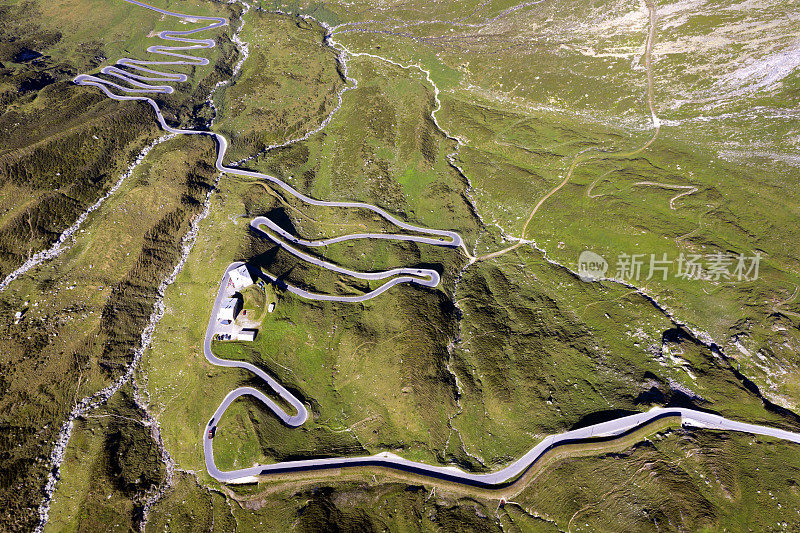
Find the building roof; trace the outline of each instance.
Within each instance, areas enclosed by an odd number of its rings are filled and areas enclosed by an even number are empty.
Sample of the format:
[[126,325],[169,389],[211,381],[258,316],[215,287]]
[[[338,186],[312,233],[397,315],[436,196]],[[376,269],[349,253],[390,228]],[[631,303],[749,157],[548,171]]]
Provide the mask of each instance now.
[[250,341],[254,340],[255,336],[256,336],[257,330],[253,329],[242,329],[236,336],[237,340],[244,341]]
[[236,289],[246,287],[254,283],[245,264],[241,266],[229,272],[230,281]]
[[236,297],[232,297],[230,298],[224,298],[220,303],[218,312],[218,316],[222,319],[226,319],[233,320],[239,307],[239,299]]
[[223,298],[220,304],[220,309],[227,308],[233,308],[235,309],[238,305],[240,300],[236,297],[231,297],[229,298]]

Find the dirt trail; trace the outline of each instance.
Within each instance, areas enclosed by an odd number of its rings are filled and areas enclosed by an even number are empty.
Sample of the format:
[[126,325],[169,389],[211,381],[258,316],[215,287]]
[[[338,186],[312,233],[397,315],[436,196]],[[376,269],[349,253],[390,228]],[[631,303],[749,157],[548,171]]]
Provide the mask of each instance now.
[[654,88],[652,70],[652,50],[655,39],[657,18],[654,0],[647,0],[646,4],[649,12],[649,28],[644,55],[647,83],[647,100],[654,127],[653,135],[641,146],[633,150],[624,152],[600,152],[595,148],[585,149],[575,155],[564,178],[558,185],[539,200],[530,213],[523,227],[520,241],[504,249],[478,257],[476,261],[483,261],[498,257],[530,243],[526,236],[530,225],[541,206],[552,196],[563,188],[571,179],[576,168],[585,163],[600,159],[613,158],[627,158],[635,156],[650,147],[658,138],[660,131],[660,120],[657,115],[655,107]]

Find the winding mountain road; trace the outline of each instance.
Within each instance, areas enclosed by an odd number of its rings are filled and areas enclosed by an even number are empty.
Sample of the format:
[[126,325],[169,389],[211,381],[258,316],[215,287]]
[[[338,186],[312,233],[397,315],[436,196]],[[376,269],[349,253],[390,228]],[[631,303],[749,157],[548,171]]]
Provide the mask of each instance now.
[[[229,279],[229,273],[245,263],[241,262],[234,262],[227,268],[220,284],[209,321],[203,346],[204,354],[208,361],[214,365],[244,369],[258,376],[298,412],[294,415],[289,415],[279,405],[259,391],[251,387],[240,387],[229,393],[220,405],[214,415],[214,419],[219,420],[226,409],[234,400],[243,395],[250,395],[255,397],[265,404],[283,423],[293,427],[302,425],[308,419],[308,412],[303,403],[299,400],[273,378],[258,367],[247,362],[222,359],[215,356],[211,349],[218,309],[222,299],[226,297],[226,289]],[[208,465],[209,456],[205,458]],[[213,455],[211,461],[213,465]]]
[[374,290],[361,295],[349,296],[318,294],[285,283],[268,273],[263,274],[272,282],[301,297],[314,300],[349,302],[353,303],[366,301],[377,296],[395,285],[402,283],[412,283],[433,288],[440,283],[440,274],[433,269],[415,268],[396,268],[384,271],[374,272],[363,272],[351,270],[317,258],[293,247],[285,241],[277,238],[272,234],[261,229],[260,225],[265,225],[286,239],[296,244],[314,247],[350,239],[363,238],[410,240],[441,245],[447,245],[433,239],[403,235],[365,234],[355,234],[319,241],[309,241],[293,236],[266,217],[257,217],[250,222],[251,227],[257,234],[265,236],[278,244],[284,249],[297,257],[317,266],[345,275],[364,280],[378,280],[391,279]]
[[[171,94],[174,90],[170,85],[151,85],[156,82],[182,82],[188,80],[186,75],[154,70],[151,66],[208,65],[208,59],[188,55],[181,52],[215,47],[214,39],[189,39],[192,34],[227,25],[225,18],[192,16],[166,11],[135,0],[124,1],[191,23],[210,22],[203,27],[180,31],[162,31],[158,35],[162,40],[184,43],[178,46],[149,46],[147,52],[177,58],[170,61],[144,61],[125,58],[99,72],[106,78],[93,75],[81,75],[75,78],[75,84],[99,87],[108,97],[118,100],[144,100],[151,105],[162,128],[173,134],[206,135],[213,137],[218,145],[216,167],[220,172],[269,181],[308,204],[336,208],[356,208],[370,210],[401,229],[422,235],[358,233],[314,241],[306,240],[291,234],[266,217],[255,218],[251,223],[253,230],[277,243],[288,252],[319,267],[363,280],[389,280],[378,288],[364,295],[350,296],[314,294],[286,284],[287,290],[304,298],[345,302],[367,301],[398,283],[413,283],[435,288],[441,279],[435,270],[419,268],[397,268],[379,272],[360,272],[343,268],[301,251],[292,245],[319,247],[354,239],[385,239],[411,241],[463,250],[470,257],[463,240],[457,232],[424,228],[403,222],[379,207],[359,202],[321,201],[305,195],[279,179],[266,174],[225,166],[223,161],[228,145],[224,136],[208,131],[176,129],[167,124],[156,102],[145,94]],[[252,387],[240,387],[229,393],[218,407],[203,433],[203,443],[206,467],[211,477],[226,482],[252,481],[265,474],[364,466],[385,467],[475,486],[500,486],[515,480],[547,452],[559,446],[591,439],[617,436],[666,417],[680,417],[683,425],[752,433],[800,443],[800,434],[778,429],[733,421],[716,415],[682,408],[659,408],[555,435],[547,436],[518,460],[495,472],[475,474],[449,466],[435,466],[408,460],[389,453],[368,456],[314,459],[276,463],[229,471],[219,471],[214,461],[212,435],[219,421],[233,401],[244,395],[252,396],[263,403],[288,427],[301,426],[308,419],[308,411],[301,401],[262,369],[248,362],[220,359],[211,350],[219,304],[226,294],[230,271],[244,263],[233,263],[226,270],[221,280],[209,321],[203,348],[205,357],[214,365],[243,369],[258,376],[297,413],[291,414],[262,392]],[[119,85],[118,80],[130,86]]]
[[[247,362],[222,359],[213,354],[212,343],[219,305],[226,294],[230,272],[245,263],[235,261],[226,270],[220,284],[206,332],[203,355],[214,365],[241,368],[259,376],[287,403],[296,410],[296,414],[289,414],[281,406],[258,390],[251,387],[240,387],[230,392],[215,411],[203,433],[203,446],[207,471],[211,476],[220,481],[234,483],[251,482],[264,475],[282,473],[358,467],[384,467],[447,481],[482,487],[501,487],[513,482],[548,452],[560,446],[593,439],[620,436],[664,418],[679,417],[683,426],[743,432],[786,440],[800,444],[800,434],[780,429],[734,421],[717,415],[684,408],[655,408],[647,412],[640,413],[546,437],[519,459],[502,469],[488,473],[472,473],[450,466],[436,466],[409,460],[387,452],[370,456],[325,458],[281,462],[222,472],[216,465],[214,459],[212,434],[228,407],[241,396],[249,395],[264,403],[285,425],[292,427],[301,426],[308,419],[308,411],[300,400],[261,369]],[[261,222],[257,217],[251,224],[256,228]]]
[[[383,467],[426,476],[446,481],[481,487],[498,488],[511,484],[548,452],[560,446],[596,439],[617,437],[662,419],[672,417],[679,417],[683,426],[743,432],[786,440],[800,444],[800,434],[778,429],[733,421],[720,416],[684,408],[655,408],[647,412],[634,414],[610,421],[546,437],[519,459],[499,470],[487,473],[471,473],[452,466],[436,466],[405,459],[390,453],[380,453],[372,456],[327,458],[291,461],[256,466],[230,471],[220,471],[213,462],[213,439],[208,437],[208,431],[204,435],[204,447],[207,470],[217,480],[233,483],[254,481],[259,476],[281,473],[359,467]],[[217,420],[225,409],[218,409],[213,420]],[[213,427],[214,421],[208,426]]]

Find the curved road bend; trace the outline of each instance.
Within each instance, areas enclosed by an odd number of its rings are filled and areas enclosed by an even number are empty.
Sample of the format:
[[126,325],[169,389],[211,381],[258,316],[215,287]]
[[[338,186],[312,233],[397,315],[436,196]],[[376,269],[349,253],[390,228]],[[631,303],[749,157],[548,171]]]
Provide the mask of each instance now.
[[243,262],[233,262],[226,270],[218,289],[211,315],[207,328],[203,348],[205,356],[210,363],[219,366],[241,368],[254,373],[264,381],[279,395],[298,412],[294,415],[289,415],[279,405],[259,391],[250,387],[242,387],[233,391],[225,398],[215,414],[214,419],[219,420],[218,415],[225,411],[230,403],[241,395],[248,394],[254,396],[268,406],[281,421],[290,426],[294,427],[302,425],[308,419],[308,413],[302,402],[293,395],[268,374],[256,366],[248,362],[227,360],[216,357],[211,349],[217,315],[220,303],[228,294],[227,288],[230,271],[244,264]]
[[[287,284],[268,273],[262,273],[271,281],[297,295],[307,299],[328,301],[349,302],[353,303],[366,301],[377,296],[395,285],[402,283],[412,283],[432,288],[437,286],[441,280],[438,272],[432,269],[416,268],[396,268],[384,271],[372,272],[361,272],[344,268],[301,251],[293,247],[283,240],[277,238],[272,234],[261,229],[260,225],[265,225],[293,243],[309,246],[323,246],[332,242],[339,242],[343,240],[362,238],[391,239],[395,236],[380,234],[356,234],[319,241],[309,241],[298,238],[290,234],[266,217],[255,217],[249,225],[256,234],[265,236],[278,244],[284,249],[297,257],[317,266],[345,275],[365,280],[381,280],[392,278],[378,288],[361,295],[349,296],[342,296],[313,293],[297,287]],[[399,240],[410,240],[422,242],[433,240],[428,238],[404,235],[396,235]]]
[[[101,73],[127,83],[129,87],[91,75],[80,75],[74,79],[75,84],[97,86],[109,97],[116,100],[145,100],[151,105],[162,128],[169,133],[212,136],[218,144],[216,167],[220,172],[268,180],[307,203],[318,206],[368,209],[402,229],[432,236],[428,237],[402,235],[354,234],[321,241],[306,241],[290,235],[266,219],[253,220],[254,227],[291,252],[320,266],[365,279],[381,279],[400,274],[371,293],[356,298],[366,299],[376,296],[394,284],[405,282],[434,286],[439,282],[438,274],[426,269],[398,269],[377,273],[361,273],[340,268],[297,250],[257,227],[263,224],[293,243],[309,246],[319,246],[352,239],[372,238],[410,240],[435,245],[462,249],[470,257],[462,238],[455,232],[423,228],[403,222],[379,207],[360,202],[325,202],[308,197],[277,178],[264,174],[225,166],[223,162],[228,145],[224,136],[208,131],[186,130],[173,128],[167,124],[156,102],[147,96],[126,96],[113,93],[111,88],[127,93],[171,94],[174,90],[170,85],[152,85],[148,82],[182,82],[188,79],[186,75],[160,71],[147,67],[159,65],[207,65],[209,60],[181,53],[185,51],[211,48],[215,46],[214,39],[191,39],[189,35],[227,25],[227,20],[220,17],[191,16],[163,10],[135,0],[123,0],[159,13],[193,22],[209,21],[208,25],[191,30],[159,32],[159,37],[164,40],[185,43],[179,46],[149,46],[148,52],[177,58],[171,61],[145,61],[123,58],[116,64],[129,70],[124,70],[115,66],[103,67]],[[204,431],[203,440],[206,466],[210,475],[221,481],[253,480],[253,476],[272,473],[360,466],[382,466],[472,485],[495,486],[513,481],[548,450],[560,445],[591,438],[618,435],[663,417],[680,416],[684,425],[751,433],[800,443],[800,434],[772,428],[728,420],[720,416],[687,409],[656,408],[650,411],[547,437],[514,463],[496,472],[481,474],[465,472],[455,467],[426,465],[386,453],[363,457],[332,458],[291,461],[223,472],[216,467],[213,456],[213,443],[208,430]],[[221,282],[209,322],[204,343],[204,354],[211,363],[220,366],[241,368],[256,374],[297,411],[292,416],[260,391],[249,387],[238,388],[228,394],[215,412],[206,429],[213,429],[230,404],[242,395],[250,395],[264,403],[288,426],[294,427],[304,424],[309,414],[303,403],[261,369],[247,362],[220,359],[211,352],[211,342],[219,304],[225,293],[230,271],[243,263],[233,263],[226,271]],[[349,297],[329,295],[314,295],[293,287],[287,287],[290,291],[305,297],[341,301],[358,301]]]
[[[665,417],[680,417],[682,425],[722,430],[736,431],[788,440],[800,444],[800,434],[778,429],[733,421],[720,416],[683,408],[655,408],[647,412],[631,415],[614,420],[546,437],[518,460],[495,472],[475,474],[450,466],[435,466],[408,460],[389,453],[382,453],[370,456],[329,458],[289,461],[223,472],[217,468],[213,459],[213,439],[208,438],[208,431],[204,435],[204,447],[207,470],[212,477],[222,482],[251,482],[261,475],[302,471],[324,470],[351,467],[384,467],[466,485],[485,487],[498,487],[512,483],[548,451],[562,445],[573,444],[589,439],[618,436]],[[227,406],[223,404],[213,416],[217,421]]]
[[[298,412],[291,416],[272,400],[256,389],[249,387],[239,387],[227,395],[214,413],[203,433],[203,446],[207,471],[215,479],[225,482],[251,482],[261,475],[302,471],[322,470],[351,467],[385,467],[467,485],[489,487],[503,486],[515,480],[548,451],[559,446],[594,438],[618,436],[666,417],[680,417],[682,425],[720,430],[736,431],[782,439],[800,444],[800,434],[779,429],[734,421],[721,416],[684,408],[657,408],[644,412],[546,437],[518,460],[498,471],[478,474],[467,472],[452,466],[436,466],[408,460],[389,453],[381,453],[371,456],[330,458],[289,461],[228,471],[219,470],[214,461],[212,432],[232,402],[244,395],[250,395],[262,402],[288,426],[297,428],[307,420],[308,412],[302,402],[261,369],[247,362],[221,359],[215,356],[211,349],[215,323],[220,302],[228,293],[229,272],[245,263],[235,262],[227,268],[220,284],[206,333],[203,352],[211,364],[247,369],[260,377],[278,394]],[[261,222],[257,217],[250,223],[256,228]]]

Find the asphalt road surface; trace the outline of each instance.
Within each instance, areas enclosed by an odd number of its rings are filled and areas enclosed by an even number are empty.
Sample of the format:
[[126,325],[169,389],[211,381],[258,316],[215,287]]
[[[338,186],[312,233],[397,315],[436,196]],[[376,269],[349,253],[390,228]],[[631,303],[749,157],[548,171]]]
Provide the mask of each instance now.
[[[800,444],[800,434],[778,429],[733,421],[720,416],[683,408],[655,408],[647,412],[627,416],[614,420],[546,437],[519,459],[502,469],[488,473],[473,474],[451,466],[435,466],[413,461],[388,453],[382,453],[370,456],[315,459],[282,462],[223,472],[216,468],[213,459],[213,439],[208,439],[208,432],[204,432],[204,447],[208,472],[216,479],[227,482],[248,482],[259,476],[269,474],[354,467],[385,467],[467,485],[486,487],[500,487],[512,482],[520,476],[547,452],[562,445],[579,443],[598,438],[619,436],[665,417],[680,417],[682,425],[720,430],[736,431],[788,440]],[[218,420],[225,409],[218,409],[213,419]]]

